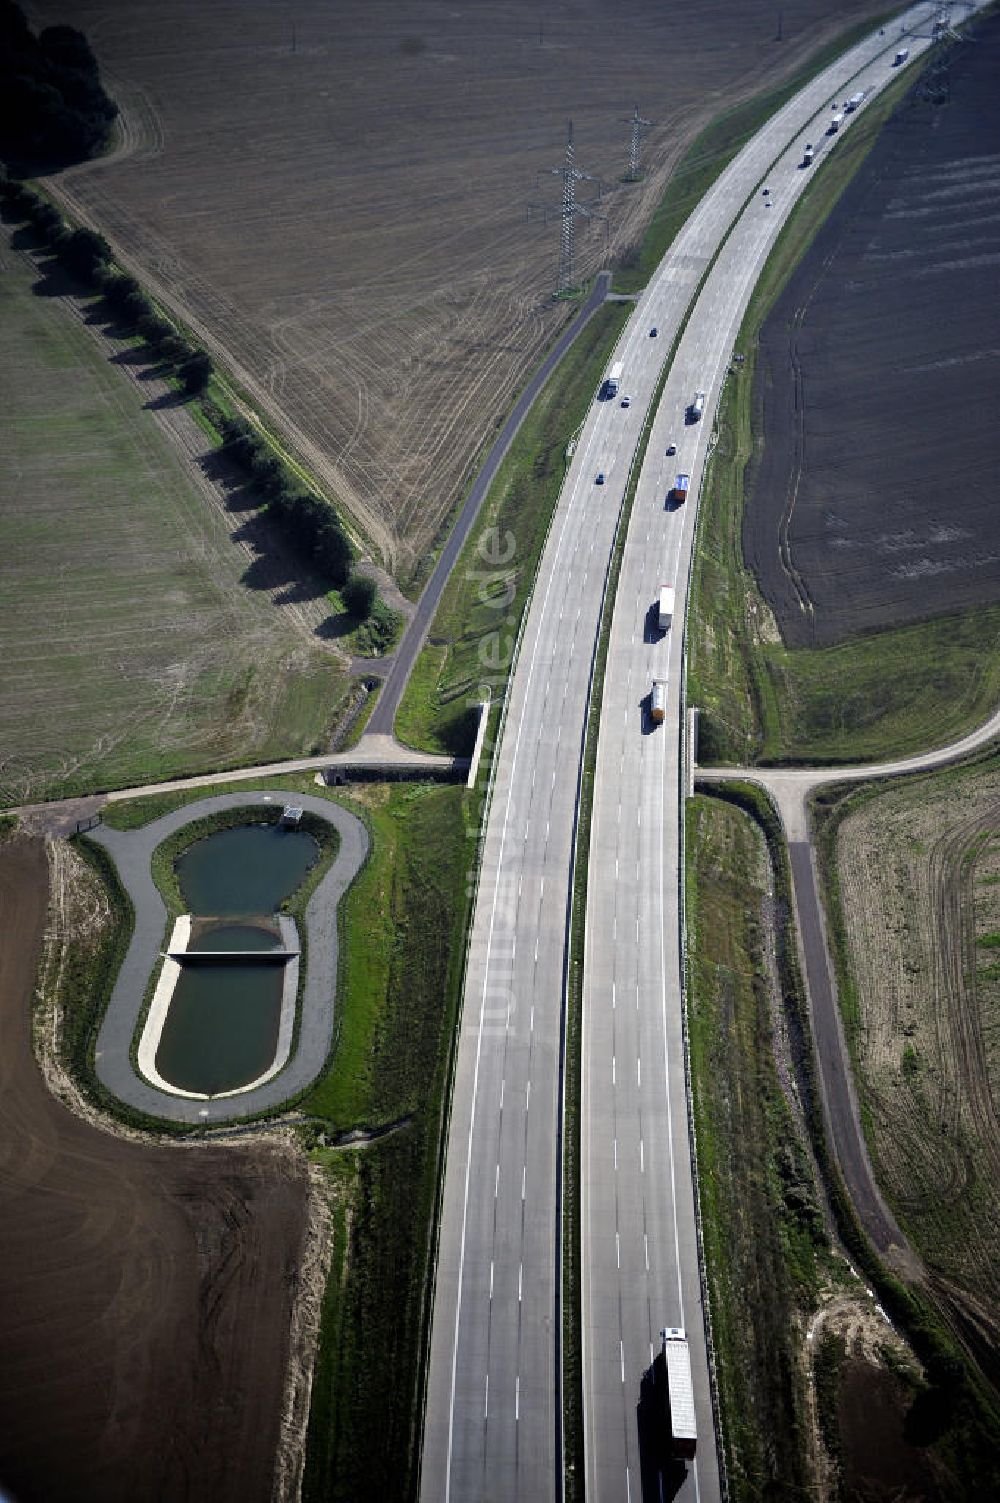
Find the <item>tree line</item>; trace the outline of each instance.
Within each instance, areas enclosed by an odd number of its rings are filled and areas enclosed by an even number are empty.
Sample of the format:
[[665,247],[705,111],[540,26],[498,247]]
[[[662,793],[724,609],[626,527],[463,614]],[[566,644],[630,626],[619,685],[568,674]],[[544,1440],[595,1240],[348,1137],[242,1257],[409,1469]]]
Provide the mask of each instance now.
[[307,491],[265,440],[244,418],[228,416],[206,393],[214,369],[206,351],[191,346],[149,300],[138,281],[115,265],[110,245],[101,235],[87,228],[70,229],[52,203],[16,177],[0,161],[0,199],[19,221],[29,223],[66,271],[77,281],[101,294],[116,320],[140,336],[155,358],[171,369],[188,395],[201,397],[205,414],[222,439],[223,452],[267,503],[269,518],[275,522],[300,558],[340,591],[346,610],[360,620],[373,619],[387,643],[394,631],[395,618],[381,602],[373,580],[353,572],[354,550],[337,513],[330,504]]
[[119,110],[101,85],[97,62],[83,33],[67,25],[51,26],[34,35],[20,6],[12,0],[0,0],[0,156],[19,165],[60,166],[87,159],[106,148]]

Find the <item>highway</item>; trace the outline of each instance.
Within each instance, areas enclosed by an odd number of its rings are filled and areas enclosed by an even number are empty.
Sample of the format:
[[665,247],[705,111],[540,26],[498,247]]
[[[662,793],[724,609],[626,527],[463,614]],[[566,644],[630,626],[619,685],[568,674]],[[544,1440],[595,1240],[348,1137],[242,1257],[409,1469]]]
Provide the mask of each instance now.
[[[720,1495],[700,1283],[686,1088],[682,988],[683,912],[681,896],[682,830],[686,777],[683,737],[684,616],[698,492],[715,410],[748,299],[787,214],[835,138],[827,134],[831,100],[864,89],[869,98],[896,75],[891,63],[900,38],[897,25],[827,72],[814,117],[802,117],[789,147],[768,127],[770,161],[766,174],[748,185],[751,194],[717,258],[689,318],[658,407],[637,491],[615,601],[601,714],[591,838],[584,980],[582,1147],[582,1274],[586,1497],[602,1500],[648,1497],[657,1457],[643,1454],[635,1415],[642,1373],[652,1365],[663,1326],[683,1326],[691,1343],[699,1435],[707,1439],[685,1479],[671,1478],[670,1496],[714,1499]],[[662,583],[676,586],[676,615],[668,633],[655,628],[655,606]],[[662,728],[649,723],[647,702],[654,677],[668,682],[668,711]],[[676,471],[691,474],[690,500],[683,507],[665,504]],[[686,423],[685,410],[697,389],[706,391],[706,419]],[[806,139],[816,147],[817,163],[809,169],[801,166]],[[660,314],[655,297],[638,310],[651,325]],[[857,55],[886,48],[860,70]],[[905,40],[915,56],[923,43],[910,35]],[[841,132],[859,115],[848,114]]]
[[[590,860],[585,986],[583,1138],[583,1338],[588,1500],[644,1496],[635,1418],[640,1382],[661,1325],[684,1324],[691,1335],[701,1444],[681,1494],[714,1499],[720,1495],[701,1310],[681,1028],[679,858],[681,696],[683,617],[696,497],[711,420],[742,311],[775,234],[809,174],[797,165],[806,136],[823,152],[835,143],[813,123],[843,92],[886,82],[899,23],[855,48],[780,110],[719,178],[680,233],[640,301],[614,355],[626,369],[619,400],[595,402],[579,440],[551,526],[519,648],[497,755],[468,958],[445,1176],[425,1419],[421,1493],[423,1500],[543,1500],[562,1496],[561,1371],[561,1188],[564,995],[577,808],[589,689],[605,583],[625,487],[663,363],[713,258],[718,255],[681,340],[657,414],[634,508],[614,615],[602,714]],[[646,613],[662,583],[674,580],[679,601],[674,629],[661,640],[647,640]],[[654,671],[670,683],[668,722],[653,732],[642,715]],[[692,475],[692,501],[678,511],[664,509],[665,490],[680,469]],[[705,421],[685,426],[682,410],[697,388],[708,392]],[[934,8],[924,4],[911,13],[928,23]]]

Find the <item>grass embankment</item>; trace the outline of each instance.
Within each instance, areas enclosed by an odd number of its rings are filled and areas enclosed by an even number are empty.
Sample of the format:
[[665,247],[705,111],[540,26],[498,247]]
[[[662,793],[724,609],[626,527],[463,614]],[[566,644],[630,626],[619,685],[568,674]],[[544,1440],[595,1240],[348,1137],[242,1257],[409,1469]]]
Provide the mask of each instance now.
[[581,425],[597,389],[607,356],[631,311],[628,305],[608,304],[594,315],[534,404],[501,467],[487,497],[475,529],[458,560],[441,599],[427,643],[415,667],[396,719],[396,733],[408,744],[435,752],[467,752],[472,728],[469,709],[481,696],[481,685],[488,685],[495,700],[503,696],[519,624],[533,585],[549,523],[565,475],[567,442]]
[[[134,382],[127,379],[61,297],[37,294],[38,273],[21,254],[10,253],[0,285],[0,373],[7,468],[19,481],[0,511],[0,549],[6,569],[0,648],[6,669],[0,699],[5,755],[0,804],[69,795],[320,749],[346,691],[345,677],[322,644],[310,645],[245,577],[250,559],[232,543],[233,519],[206,504]],[[96,298],[80,305],[93,312]]]
[[443,1163],[445,1111],[463,968],[469,850],[462,814],[468,795],[461,788],[401,785],[368,790],[364,798],[373,838],[372,857],[346,899],[343,999],[331,1069],[300,1105],[323,1120],[324,1136],[351,1128],[398,1127],[370,1146],[351,1152],[316,1146],[313,1153],[329,1175],[336,1211],[335,1256],[324,1301],[322,1334],[314,1384],[303,1497],[307,1500],[409,1499],[416,1491],[424,1374],[429,1337],[433,1232]]
[[777,971],[766,955],[771,879],[767,848],[759,826],[740,809],[714,799],[698,798],[688,805],[686,850],[689,952],[688,996],[690,1053],[701,1206],[727,1470],[734,1499],[803,1497],[810,1483],[806,1444],[806,1401],[801,1353],[801,1327],[831,1269],[828,1241],[810,1161],[782,1089],[775,1066],[772,1011],[783,1003]]
[[858,638],[832,648],[788,650],[782,645],[752,575],[743,565],[741,532],[747,467],[759,439],[750,428],[758,332],[791,272],[871,148],[882,123],[913,79],[906,77],[870,105],[823,165],[782,231],[749,307],[736,344],[747,359],[728,377],[719,408],[718,443],[708,467],[699,505],[698,541],[692,584],[689,679],[689,699],[700,707],[700,757],[703,762],[796,762],[827,764],[902,755],[953,739],[987,717],[1000,696],[1000,654],[983,650],[1000,641],[1000,607],[984,607],[950,617]]
[[780,108],[809,81],[879,25],[882,18],[872,17],[853,26],[821,49],[787,81],[728,110],[709,124],[688,148],[672,174],[663,197],[648,226],[640,246],[625,253],[614,280],[614,290],[629,293],[643,289],[686,220],[735,155]]

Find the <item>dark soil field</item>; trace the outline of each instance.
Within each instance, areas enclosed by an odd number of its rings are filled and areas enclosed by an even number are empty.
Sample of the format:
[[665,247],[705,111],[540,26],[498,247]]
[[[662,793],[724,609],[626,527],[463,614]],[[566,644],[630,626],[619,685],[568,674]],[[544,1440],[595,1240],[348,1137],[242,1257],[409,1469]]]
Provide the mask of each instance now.
[[40,839],[0,844],[0,1151],[0,1491],[21,1503],[135,1503],[155,1499],[270,1500],[288,1355],[290,1314],[304,1229],[306,1181],[296,1163],[268,1148],[173,1148],[117,1139],[77,1118],[47,1091],[31,1051],[30,1016],[49,892],[45,849]]
[[[827,41],[880,7],[872,0],[806,0],[783,8],[765,0],[707,0],[697,5],[628,0],[610,7],[601,0],[484,0],[463,8],[444,0],[385,0],[376,6],[334,6],[327,0],[173,0],[167,5],[75,0],[71,17],[88,35],[123,117],[121,142],[107,159],[62,174],[57,186],[71,208],[106,232],[137,272],[227,363],[254,403],[265,409],[333,496],[338,496],[404,582],[423,575],[428,550],[459,496],[475,457],[567,310],[551,302],[558,267],[559,221],[528,210],[557,207],[568,120],[574,123],[577,165],[607,185],[599,219],[578,221],[577,274],[582,280],[638,239],[683,149],[708,120],[794,71]],[[639,185],[623,185],[634,105],[654,123],[643,148],[649,176]],[[31,8],[40,23],[66,20],[66,5],[48,0]],[[594,197],[598,184],[582,182],[580,200]]]
[[755,404],[762,441],[744,516],[744,557],[754,571],[787,646],[829,646],[854,634],[913,622],[994,600],[1000,596],[1000,543],[996,515],[996,477],[1000,456],[1000,300],[996,293],[1000,258],[1000,90],[1000,16],[978,24],[974,40],[950,52],[950,103],[937,107],[910,91],[793,275],[762,329]]

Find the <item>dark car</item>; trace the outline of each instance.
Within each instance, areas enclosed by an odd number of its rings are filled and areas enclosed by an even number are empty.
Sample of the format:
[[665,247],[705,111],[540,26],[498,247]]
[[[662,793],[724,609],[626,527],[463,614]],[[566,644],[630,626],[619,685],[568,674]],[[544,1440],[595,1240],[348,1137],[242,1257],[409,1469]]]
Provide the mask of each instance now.
[[596,485],[604,485],[605,481],[605,475],[603,471],[597,473],[596,480]]

